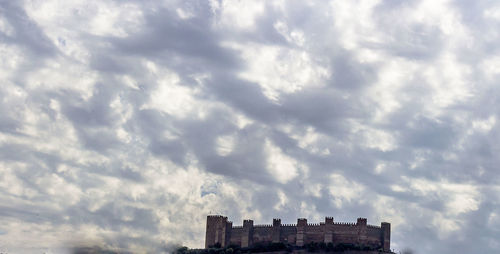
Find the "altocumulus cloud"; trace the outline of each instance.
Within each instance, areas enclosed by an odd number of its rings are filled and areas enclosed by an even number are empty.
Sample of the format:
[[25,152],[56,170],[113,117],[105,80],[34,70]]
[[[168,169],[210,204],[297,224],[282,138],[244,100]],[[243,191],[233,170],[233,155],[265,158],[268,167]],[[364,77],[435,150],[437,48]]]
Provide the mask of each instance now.
[[412,249],[417,253],[497,253],[500,246],[499,128],[500,60],[500,4],[490,1],[158,1],[0,0],[0,253],[67,253],[72,246],[97,246],[131,252],[165,253],[178,243],[194,248],[204,245],[205,216],[210,212],[228,215],[237,225],[243,218],[252,218],[258,223],[269,222],[275,216],[290,224],[299,216],[318,222],[324,215],[351,222],[362,215],[375,224],[386,220],[393,224],[392,247],[397,250]]

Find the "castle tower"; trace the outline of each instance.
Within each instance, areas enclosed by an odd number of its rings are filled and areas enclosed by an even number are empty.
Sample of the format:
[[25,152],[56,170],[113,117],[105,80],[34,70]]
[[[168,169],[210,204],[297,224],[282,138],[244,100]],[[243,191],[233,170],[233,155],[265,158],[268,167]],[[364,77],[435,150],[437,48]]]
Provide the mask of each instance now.
[[205,248],[209,248],[209,247],[214,245],[215,244],[215,240],[216,232],[218,221],[220,216],[214,216],[209,215],[207,218],[206,231]]
[[358,218],[357,221],[356,226],[358,230],[358,244],[365,244],[367,241],[367,219],[365,218]]
[[306,241],[306,235],[307,219],[303,218],[299,218],[297,221],[297,226],[296,245],[299,246],[304,246],[304,245]]
[[333,217],[325,217],[324,234],[324,241],[326,244],[331,243],[333,243],[333,227],[334,221]]
[[224,247],[228,247],[230,244],[231,237],[232,225],[232,221],[227,221],[227,219],[225,225],[223,225],[223,237],[221,242],[221,246]]
[[281,219],[273,219],[272,237],[272,242],[274,243],[278,243],[280,242],[280,238],[281,234],[280,235],[281,229]]
[[243,223],[243,229],[241,237],[241,246],[242,248],[249,247],[253,245],[253,220],[244,220]]
[[227,217],[222,216],[218,215],[207,215],[206,235],[205,244],[205,248],[208,248],[217,244],[218,243],[223,247],[227,246],[230,239],[230,234],[232,225],[231,221],[228,228],[228,224]]
[[381,240],[382,246],[384,251],[390,251],[390,241],[391,227],[390,223],[384,222],[382,222],[381,225]]

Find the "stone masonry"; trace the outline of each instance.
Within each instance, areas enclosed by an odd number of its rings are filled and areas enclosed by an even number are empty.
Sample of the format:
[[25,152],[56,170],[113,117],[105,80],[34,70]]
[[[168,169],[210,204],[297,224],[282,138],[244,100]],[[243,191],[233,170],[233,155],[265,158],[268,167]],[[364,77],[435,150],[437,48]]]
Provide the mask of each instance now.
[[280,243],[289,244],[297,246],[303,246],[308,243],[314,242],[318,243],[322,242],[336,244],[352,244],[361,245],[377,249],[380,248],[388,252],[390,251],[390,223],[384,222],[379,226],[367,225],[367,218],[358,218],[356,223],[352,223],[334,222],[333,217],[326,217],[324,222],[313,224],[308,224],[307,219],[301,218],[297,219],[297,224],[281,224],[281,219],[273,219],[273,225],[254,225],[252,220],[244,220],[242,226],[233,226],[231,221],[228,221],[227,217],[219,215],[209,215],[207,218],[205,248],[208,248],[218,243],[223,247],[231,245],[236,245],[242,247],[250,247],[257,243],[267,244],[268,243]]

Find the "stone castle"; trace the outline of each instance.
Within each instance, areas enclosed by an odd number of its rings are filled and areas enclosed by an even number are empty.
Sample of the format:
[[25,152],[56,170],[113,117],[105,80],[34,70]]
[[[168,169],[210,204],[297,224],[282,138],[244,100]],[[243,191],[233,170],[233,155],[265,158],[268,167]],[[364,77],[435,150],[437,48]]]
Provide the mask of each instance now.
[[233,244],[242,247],[250,247],[255,244],[282,243],[297,246],[301,246],[313,242],[319,243],[346,244],[351,244],[369,247],[375,249],[381,249],[388,252],[390,251],[390,223],[384,222],[379,226],[367,225],[367,218],[358,218],[356,223],[352,223],[334,222],[333,217],[326,217],[324,222],[312,224],[307,223],[307,219],[301,218],[297,219],[297,224],[281,224],[281,219],[273,219],[273,225],[254,225],[252,220],[243,220],[243,226],[233,226],[231,221],[228,221],[227,217],[219,215],[208,215],[207,220],[205,246],[206,249],[219,243],[223,248]]

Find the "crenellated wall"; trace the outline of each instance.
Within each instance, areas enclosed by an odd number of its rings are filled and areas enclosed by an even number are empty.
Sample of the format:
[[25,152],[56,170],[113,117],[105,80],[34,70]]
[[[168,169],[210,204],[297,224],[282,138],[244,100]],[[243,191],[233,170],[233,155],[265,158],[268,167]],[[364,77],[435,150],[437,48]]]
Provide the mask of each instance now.
[[334,222],[333,217],[326,217],[325,222],[308,224],[307,219],[301,218],[297,219],[297,224],[281,224],[281,219],[273,219],[273,224],[263,225],[254,225],[252,220],[244,220],[242,226],[232,226],[232,222],[227,220],[227,217],[219,215],[211,215],[207,217],[207,223],[205,249],[218,243],[223,247],[233,244],[243,247],[249,247],[257,243],[264,244],[280,242],[293,245],[300,246],[313,242],[321,242],[337,244],[341,243],[368,246],[376,249],[381,248],[385,251],[390,251],[390,223],[382,222],[380,226],[368,225],[366,218],[358,218],[356,223]]

